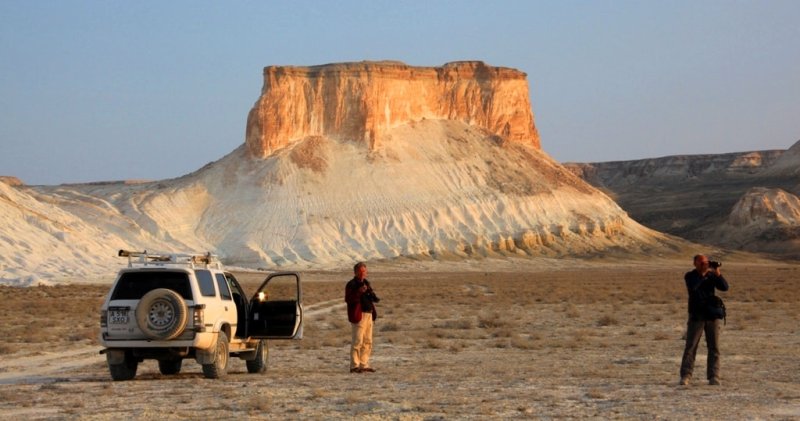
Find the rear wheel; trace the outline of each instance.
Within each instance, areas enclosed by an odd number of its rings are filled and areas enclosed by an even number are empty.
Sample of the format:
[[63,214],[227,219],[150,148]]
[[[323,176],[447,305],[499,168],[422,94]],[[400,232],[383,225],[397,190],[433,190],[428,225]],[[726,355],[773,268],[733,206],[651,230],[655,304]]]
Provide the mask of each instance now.
[[218,335],[215,352],[214,362],[210,364],[203,364],[202,368],[205,378],[216,379],[225,376],[227,372],[229,357],[229,349],[228,338],[224,331],[220,331]]
[[[118,364],[112,364],[109,360],[108,365],[111,376],[114,381],[121,381],[130,380],[134,378],[136,374],[138,366],[138,361],[126,352],[122,363]],[[107,361],[111,358],[107,353]]]
[[268,361],[268,353],[269,353],[267,341],[263,339],[258,341],[255,353],[255,358],[252,360],[246,361],[246,364],[248,373],[263,373],[267,371]]
[[170,375],[177,374],[181,371],[182,363],[182,359],[175,360],[158,360],[159,365],[159,369],[162,374],[166,375]]

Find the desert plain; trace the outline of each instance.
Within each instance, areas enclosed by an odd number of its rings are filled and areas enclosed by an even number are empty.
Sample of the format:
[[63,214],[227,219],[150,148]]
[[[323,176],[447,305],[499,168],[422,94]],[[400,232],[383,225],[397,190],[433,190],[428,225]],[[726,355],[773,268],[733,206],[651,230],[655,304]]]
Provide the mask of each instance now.
[[[419,270],[372,264],[369,277],[381,300],[375,330],[374,373],[348,373],[349,332],[342,292],[351,272],[303,272],[304,340],[269,342],[269,370],[264,374],[248,374],[242,360],[232,359],[227,378],[207,380],[194,360],[186,360],[179,375],[161,375],[154,360],[143,362],[134,381],[112,382],[97,340],[100,306],[111,281],[22,288],[1,286],[0,419],[384,419],[411,420],[452,419],[797,419],[800,415],[800,290],[800,265],[765,261],[726,261],[722,270],[732,288],[723,294],[728,311],[721,342],[722,386],[709,386],[705,380],[705,343],[699,348],[692,385],[678,386],[678,373],[687,313],[683,273],[690,270],[691,255],[684,260],[575,262],[553,260],[553,265],[508,265],[481,272],[479,263],[465,270]],[[249,293],[255,290],[265,274],[254,272],[235,273]]]

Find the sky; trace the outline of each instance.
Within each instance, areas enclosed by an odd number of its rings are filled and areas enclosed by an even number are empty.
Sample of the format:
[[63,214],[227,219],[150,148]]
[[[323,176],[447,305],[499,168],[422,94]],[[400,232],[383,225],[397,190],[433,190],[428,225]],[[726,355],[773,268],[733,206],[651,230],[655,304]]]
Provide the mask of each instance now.
[[672,155],[718,153],[790,148],[800,137],[800,0],[536,1],[227,1],[56,1],[0,0],[0,175],[16,176],[27,184],[54,184],[131,179],[164,179],[182,176],[226,155],[244,142],[247,114],[261,93],[265,65],[307,65],[368,60],[398,60],[415,66],[437,66],[457,60],[481,60],[490,65],[515,68],[527,73],[533,111],[544,151],[560,162],[593,162],[640,159]]

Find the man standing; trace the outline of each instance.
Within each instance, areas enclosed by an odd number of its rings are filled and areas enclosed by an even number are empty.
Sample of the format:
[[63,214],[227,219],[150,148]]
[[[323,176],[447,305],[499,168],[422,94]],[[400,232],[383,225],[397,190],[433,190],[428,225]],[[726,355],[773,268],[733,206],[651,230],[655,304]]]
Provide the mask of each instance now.
[[374,368],[370,367],[369,360],[372,350],[372,340],[373,322],[376,315],[375,303],[379,301],[366,278],[367,274],[366,263],[360,262],[354,266],[354,277],[346,284],[345,293],[345,300],[347,304],[348,317],[352,328],[352,336],[350,366],[350,373],[375,372]]
[[703,255],[695,255],[694,260],[695,269],[686,273],[684,278],[688,293],[688,306],[689,318],[687,324],[686,341],[680,369],[681,385],[688,385],[691,379],[697,350],[701,336],[705,332],[708,351],[707,360],[707,377],[710,385],[720,385],[719,368],[719,353],[720,319],[707,314],[708,298],[715,295],[715,289],[722,291],[727,291],[729,286],[726,280],[721,274],[720,268],[721,264],[716,263],[710,268],[709,259]]

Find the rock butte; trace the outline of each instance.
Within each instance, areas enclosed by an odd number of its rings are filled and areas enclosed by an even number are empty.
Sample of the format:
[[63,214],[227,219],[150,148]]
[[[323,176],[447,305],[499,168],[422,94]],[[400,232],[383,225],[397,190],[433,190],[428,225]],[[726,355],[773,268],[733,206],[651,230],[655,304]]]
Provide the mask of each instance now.
[[362,142],[374,148],[384,141],[386,132],[399,124],[430,119],[454,120],[482,128],[510,142],[519,142],[540,149],[540,143],[531,108],[526,74],[515,69],[489,66],[479,61],[464,61],[448,63],[440,67],[416,67],[393,61],[370,62],[366,61],[305,67],[285,66],[269,66],[264,69],[264,83],[261,95],[248,115],[246,137],[247,149],[252,157],[264,158],[279,149],[311,136],[324,136],[332,139]]

